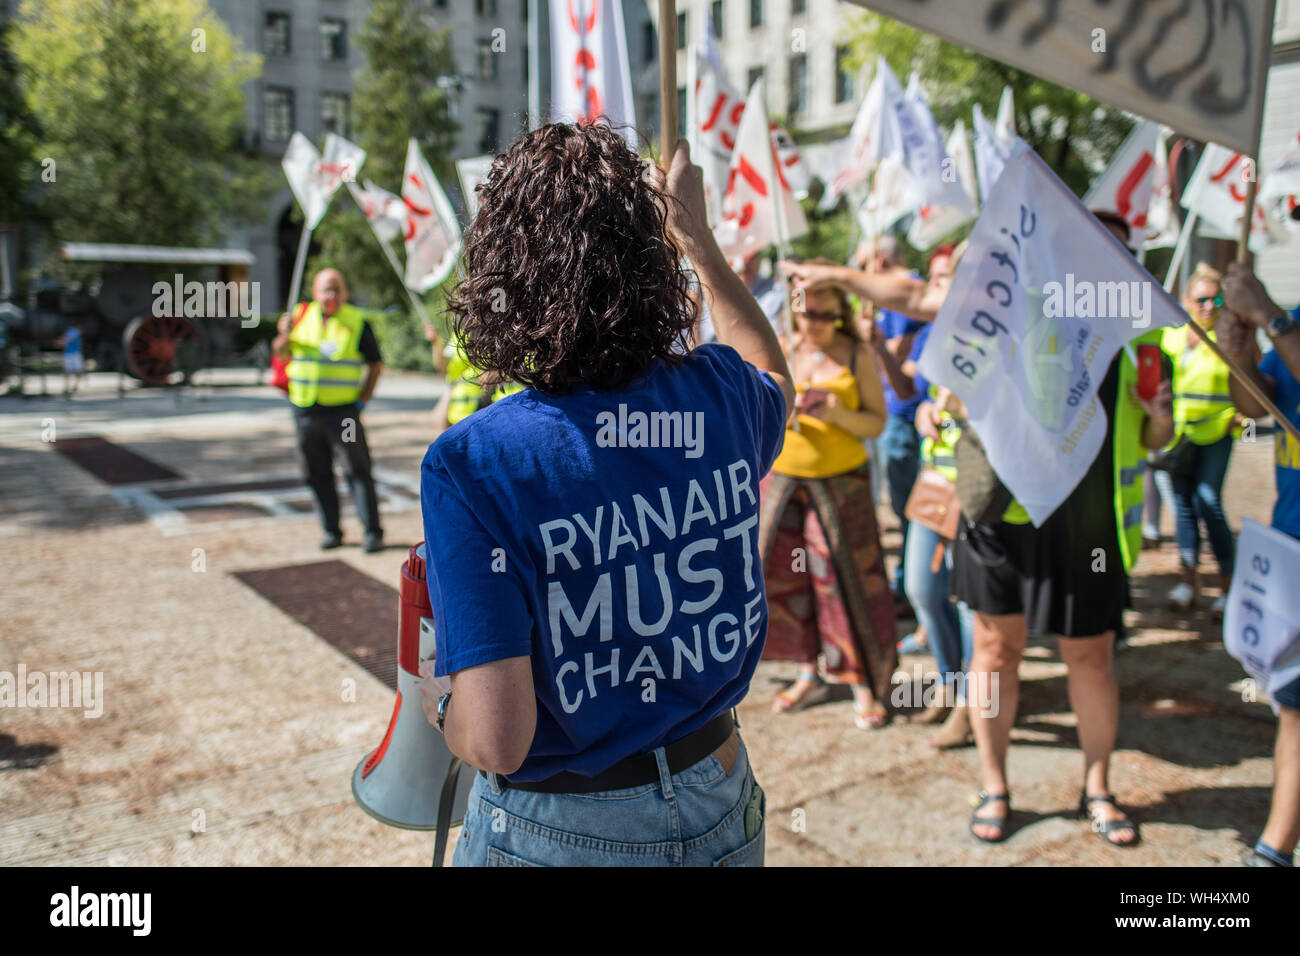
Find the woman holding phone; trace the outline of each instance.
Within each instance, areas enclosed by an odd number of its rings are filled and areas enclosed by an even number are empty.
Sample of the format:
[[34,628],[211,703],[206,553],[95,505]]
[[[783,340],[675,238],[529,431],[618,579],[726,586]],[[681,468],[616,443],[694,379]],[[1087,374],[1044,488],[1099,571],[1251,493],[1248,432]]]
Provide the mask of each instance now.
[[845,292],[830,286],[797,295],[791,306],[797,324],[789,349],[797,397],[787,428],[783,450],[761,485],[760,547],[763,555],[770,617],[764,658],[797,661],[803,666],[795,683],[776,697],[777,712],[795,711],[825,697],[825,688],[816,666],[823,654],[827,679],[852,688],[856,724],[863,729],[882,726],[888,720],[883,698],[896,662],[894,604],[884,569],[870,481],[870,465],[862,440],[880,435],[887,417],[883,389],[870,349],[857,336]]

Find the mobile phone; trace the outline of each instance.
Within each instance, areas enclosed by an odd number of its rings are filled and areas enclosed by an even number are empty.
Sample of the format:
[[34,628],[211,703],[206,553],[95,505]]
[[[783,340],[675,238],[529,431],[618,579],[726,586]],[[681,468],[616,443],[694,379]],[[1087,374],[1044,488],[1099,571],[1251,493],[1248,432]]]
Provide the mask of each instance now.
[[1144,400],[1150,400],[1154,398],[1160,386],[1162,378],[1162,351],[1160,346],[1150,344],[1138,345],[1138,373],[1137,394]]

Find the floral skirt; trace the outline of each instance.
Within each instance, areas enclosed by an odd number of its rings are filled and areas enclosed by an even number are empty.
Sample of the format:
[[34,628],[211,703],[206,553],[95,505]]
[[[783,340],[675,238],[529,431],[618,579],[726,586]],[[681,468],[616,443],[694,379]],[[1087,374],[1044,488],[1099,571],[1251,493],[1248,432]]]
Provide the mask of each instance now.
[[823,479],[796,478],[771,471],[761,484],[759,545],[763,557],[769,614],[768,631],[763,658],[811,663],[823,654],[828,679],[840,683],[868,684],[877,698],[884,700],[897,660],[894,600],[886,577],[870,481],[869,463],[851,472]]

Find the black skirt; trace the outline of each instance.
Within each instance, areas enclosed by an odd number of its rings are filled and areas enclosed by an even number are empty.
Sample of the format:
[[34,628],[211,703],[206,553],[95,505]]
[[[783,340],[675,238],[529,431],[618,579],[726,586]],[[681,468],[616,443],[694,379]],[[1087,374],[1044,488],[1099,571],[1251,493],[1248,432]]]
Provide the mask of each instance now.
[[1083,480],[1042,526],[1008,524],[972,525],[963,518],[953,553],[951,594],[975,611],[993,615],[1025,614],[1029,636],[1095,637],[1112,630],[1123,635],[1123,612],[1129,605],[1129,591],[1117,529],[1114,500],[1113,435],[1119,362],[1113,362],[1098,392],[1110,425],[1102,447]]

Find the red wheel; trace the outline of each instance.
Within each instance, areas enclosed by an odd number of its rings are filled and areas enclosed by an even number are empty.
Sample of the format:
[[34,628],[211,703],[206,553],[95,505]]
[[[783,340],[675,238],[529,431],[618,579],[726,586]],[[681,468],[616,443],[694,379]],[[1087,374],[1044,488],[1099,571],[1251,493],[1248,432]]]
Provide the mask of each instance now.
[[184,360],[200,343],[200,332],[187,318],[176,316],[142,316],[132,320],[122,335],[128,372],[148,385],[165,385],[172,372],[189,367],[192,363]]

